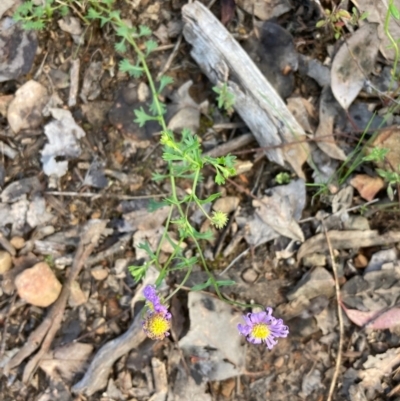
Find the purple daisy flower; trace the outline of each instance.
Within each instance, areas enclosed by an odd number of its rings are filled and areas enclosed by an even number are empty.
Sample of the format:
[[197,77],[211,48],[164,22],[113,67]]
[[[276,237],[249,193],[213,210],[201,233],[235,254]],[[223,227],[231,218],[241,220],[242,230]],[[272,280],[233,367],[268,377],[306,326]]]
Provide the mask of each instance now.
[[253,313],[248,313],[247,315],[243,316],[246,324],[239,324],[238,327],[239,333],[245,336],[248,341],[254,344],[260,344],[264,342],[270,350],[277,344],[276,338],[285,338],[289,334],[289,330],[287,326],[283,324],[283,319],[277,319],[272,316],[272,308],[267,307],[265,311]]
[[157,294],[155,287],[151,285],[147,285],[143,291],[144,296],[147,302],[146,301],[147,308],[146,315],[143,322],[143,328],[147,336],[152,339],[156,339],[160,340],[164,338],[169,335],[168,331],[170,327],[171,313],[168,312],[167,306],[163,305],[160,298]]

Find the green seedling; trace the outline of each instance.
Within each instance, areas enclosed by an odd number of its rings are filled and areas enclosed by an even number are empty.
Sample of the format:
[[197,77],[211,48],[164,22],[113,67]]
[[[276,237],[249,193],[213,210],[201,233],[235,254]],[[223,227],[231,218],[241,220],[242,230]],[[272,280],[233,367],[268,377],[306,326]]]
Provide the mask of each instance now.
[[234,110],[233,107],[235,103],[235,98],[233,93],[229,91],[229,89],[227,85],[227,83],[223,83],[221,86],[217,87],[213,87],[213,91],[219,96],[217,96],[218,108],[225,110],[228,115],[232,114]]

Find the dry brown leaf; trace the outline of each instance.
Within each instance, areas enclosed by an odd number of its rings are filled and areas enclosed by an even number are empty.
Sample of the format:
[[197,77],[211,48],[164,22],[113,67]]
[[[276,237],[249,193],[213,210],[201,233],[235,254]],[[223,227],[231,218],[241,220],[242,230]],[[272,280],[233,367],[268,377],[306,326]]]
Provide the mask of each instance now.
[[313,133],[315,130],[316,111],[313,105],[307,100],[301,97],[291,97],[286,99],[288,108],[290,112],[291,112],[298,122],[306,132]]
[[359,193],[362,198],[368,201],[372,201],[377,193],[382,189],[383,189],[385,185],[383,179],[379,177],[372,177],[368,175],[364,174],[359,174],[351,179],[350,183]]
[[356,31],[341,47],[333,60],[331,72],[331,81],[332,91],[335,97],[343,108],[347,110],[359,93],[368,77],[374,67],[375,61],[378,51],[379,44],[377,32],[377,24],[373,23],[368,23]]

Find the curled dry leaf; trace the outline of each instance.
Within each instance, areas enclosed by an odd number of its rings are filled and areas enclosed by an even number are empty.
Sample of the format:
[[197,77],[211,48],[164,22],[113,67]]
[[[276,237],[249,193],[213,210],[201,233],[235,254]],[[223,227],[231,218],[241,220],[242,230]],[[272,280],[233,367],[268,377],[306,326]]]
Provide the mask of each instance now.
[[188,128],[194,132],[198,130],[200,123],[200,106],[194,101],[189,92],[193,82],[191,81],[187,81],[171,96],[172,102],[168,107],[167,116],[168,124],[168,128],[174,131],[179,131],[184,128]]
[[272,188],[268,195],[259,200],[254,200],[253,205],[256,209],[257,216],[267,225],[279,234],[292,239],[303,242],[304,240],[304,235],[300,227],[296,221],[299,219],[305,204],[305,187],[304,180],[300,180],[293,181],[289,184],[284,186],[279,186]]
[[350,39],[343,43],[335,57],[332,65],[331,78],[332,91],[335,97],[342,107],[347,110],[359,93],[368,77],[373,69],[379,46],[377,31],[377,24],[370,23],[363,26],[352,35]]
[[372,201],[375,197],[378,192],[384,188],[384,182],[382,178],[378,177],[372,177],[368,175],[364,174],[359,174],[351,179],[350,183],[359,193],[362,198],[368,201]]

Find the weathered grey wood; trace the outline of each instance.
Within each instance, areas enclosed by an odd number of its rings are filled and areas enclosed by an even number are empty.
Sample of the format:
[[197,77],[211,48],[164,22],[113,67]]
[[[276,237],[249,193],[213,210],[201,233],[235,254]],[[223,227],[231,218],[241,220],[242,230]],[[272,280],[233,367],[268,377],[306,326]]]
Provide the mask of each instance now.
[[[301,167],[309,155],[309,150],[304,131],[287,108],[284,102],[243,49],[225,28],[203,4],[196,1],[184,6],[182,10],[185,24],[183,32],[185,39],[193,46],[191,54],[202,70],[214,85],[221,85],[226,82],[229,89],[235,96],[235,110],[245,122],[257,140],[261,147],[273,147],[264,151],[270,160],[284,166],[290,165],[299,177],[305,178]],[[292,143],[292,145],[281,146],[288,143]],[[293,145],[296,140],[301,142]]]

